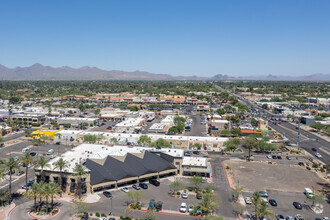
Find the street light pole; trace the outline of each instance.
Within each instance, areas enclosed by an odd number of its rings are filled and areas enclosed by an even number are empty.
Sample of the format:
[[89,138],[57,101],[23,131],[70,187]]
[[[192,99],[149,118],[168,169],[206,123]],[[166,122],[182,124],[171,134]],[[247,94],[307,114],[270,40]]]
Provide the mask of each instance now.
[[298,135],[297,144],[297,148],[300,149],[300,123],[298,123]]
[[112,216],[112,195],[110,198],[111,202],[111,206],[110,207],[111,209],[109,215]]

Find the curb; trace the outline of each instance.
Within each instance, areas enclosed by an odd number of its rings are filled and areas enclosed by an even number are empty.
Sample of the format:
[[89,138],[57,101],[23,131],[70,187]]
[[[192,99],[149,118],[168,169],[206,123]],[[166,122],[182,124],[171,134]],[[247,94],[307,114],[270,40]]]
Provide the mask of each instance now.
[[[194,216],[186,214],[180,213],[176,213],[161,211],[156,211],[153,213],[158,213],[172,215],[182,216],[193,217],[206,218],[203,216]],[[135,209],[131,208],[128,206],[129,209],[137,211],[141,211],[146,212],[150,210],[140,209]]]
[[224,163],[222,161],[222,165],[225,171],[226,176],[228,183],[228,184],[231,189],[231,181],[229,177],[225,166],[224,167]]
[[9,211],[7,216],[9,216],[14,209],[15,208],[16,208],[17,205],[15,204],[17,203],[11,202],[14,203],[14,207],[13,208]]
[[59,211],[49,217],[45,218],[40,218],[36,217],[31,214],[29,213],[31,212],[28,212],[29,216],[35,219],[48,219],[52,218],[58,214],[60,213],[60,209],[57,210]]

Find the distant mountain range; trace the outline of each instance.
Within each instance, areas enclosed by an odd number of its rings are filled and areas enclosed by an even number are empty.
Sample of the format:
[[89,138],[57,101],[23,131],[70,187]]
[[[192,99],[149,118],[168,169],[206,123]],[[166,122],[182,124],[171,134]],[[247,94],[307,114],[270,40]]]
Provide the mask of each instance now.
[[208,77],[192,76],[174,76],[167,74],[157,74],[141,71],[128,72],[117,70],[104,70],[94,67],[85,66],[80,68],[73,68],[66,66],[56,68],[48,66],[44,66],[38,63],[34,64],[34,65],[27,67],[8,68],[0,64],[0,80],[215,80],[260,80],[287,81],[285,80],[294,81],[330,81],[330,74],[314,74],[302,76],[277,76],[273,75],[259,76],[250,76],[234,77],[220,74]]

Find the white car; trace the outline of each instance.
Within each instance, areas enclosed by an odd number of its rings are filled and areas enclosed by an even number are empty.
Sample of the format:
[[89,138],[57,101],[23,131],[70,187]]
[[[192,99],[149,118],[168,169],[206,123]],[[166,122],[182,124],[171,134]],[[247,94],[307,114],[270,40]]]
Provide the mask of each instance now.
[[51,159],[53,159],[57,157],[55,155],[51,155],[50,158]]
[[126,193],[130,192],[128,191],[130,190],[126,187],[122,188],[122,191]]
[[188,193],[187,192],[183,192],[182,195],[183,200],[184,199],[188,199]]
[[188,212],[191,213],[194,209],[194,207],[191,203],[188,207]]
[[318,158],[321,158],[323,156],[321,154],[317,152],[316,154],[315,152],[315,156]]
[[267,155],[268,160],[269,159],[272,159],[272,156],[271,155]]
[[181,212],[185,213],[187,211],[187,207],[186,203],[181,203],[180,208],[180,212]]
[[287,220],[293,220],[295,219],[291,216],[287,216],[286,219]]
[[261,197],[261,198],[264,202],[268,204],[268,202],[267,198],[263,197]]
[[107,218],[105,217],[99,217],[99,220],[107,220]]
[[250,197],[246,197],[245,199],[245,203],[249,205],[253,203],[252,202]]

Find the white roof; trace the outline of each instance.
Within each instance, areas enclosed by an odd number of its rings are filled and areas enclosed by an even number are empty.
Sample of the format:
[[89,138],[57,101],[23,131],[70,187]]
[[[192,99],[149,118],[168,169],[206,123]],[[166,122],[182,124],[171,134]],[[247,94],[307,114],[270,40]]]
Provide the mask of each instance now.
[[185,166],[194,166],[207,167],[208,159],[209,158],[199,157],[188,157],[190,156],[186,157],[187,156],[183,157],[183,160],[182,165]]

